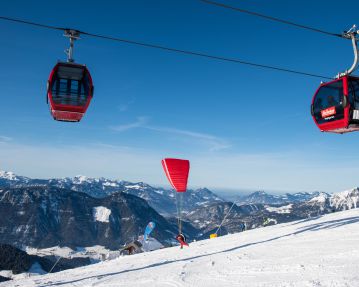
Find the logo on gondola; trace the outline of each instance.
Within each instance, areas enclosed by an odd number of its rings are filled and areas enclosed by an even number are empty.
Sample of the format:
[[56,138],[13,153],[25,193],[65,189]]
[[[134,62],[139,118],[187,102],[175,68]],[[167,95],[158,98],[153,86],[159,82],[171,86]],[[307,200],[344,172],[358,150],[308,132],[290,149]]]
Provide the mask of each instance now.
[[336,114],[336,110],[334,106],[323,110],[321,110],[321,114],[322,118],[326,118],[330,116],[332,116]]

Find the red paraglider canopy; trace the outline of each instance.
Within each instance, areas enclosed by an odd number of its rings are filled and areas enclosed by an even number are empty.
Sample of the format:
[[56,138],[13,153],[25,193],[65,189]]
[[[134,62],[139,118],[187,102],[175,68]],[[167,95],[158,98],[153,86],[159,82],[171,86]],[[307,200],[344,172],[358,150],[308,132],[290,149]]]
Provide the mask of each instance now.
[[167,158],[162,160],[162,165],[166,174],[167,177],[173,188],[178,192],[185,192],[187,188],[187,183],[189,172],[190,164],[188,160],[179,159]]

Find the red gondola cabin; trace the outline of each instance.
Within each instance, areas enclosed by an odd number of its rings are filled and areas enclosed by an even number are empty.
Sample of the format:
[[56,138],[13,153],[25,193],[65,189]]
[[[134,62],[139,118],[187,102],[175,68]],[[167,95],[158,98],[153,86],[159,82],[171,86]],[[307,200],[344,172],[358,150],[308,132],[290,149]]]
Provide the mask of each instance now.
[[55,66],[50,74],[48,82],[47,98],[50,106],[51,113],[54,119],[59,121],[76,122],[80,121],[87,109],[93,96],[93,84],[91,76],[86,66],[80,64],[59,62]]
[[359,131],[359,78],[347,75],[327,83],[324,83],[320,85],[313,98],[311,108],[311,112],[314,120],[319,129],[324,132],[343,133],[355,131]]

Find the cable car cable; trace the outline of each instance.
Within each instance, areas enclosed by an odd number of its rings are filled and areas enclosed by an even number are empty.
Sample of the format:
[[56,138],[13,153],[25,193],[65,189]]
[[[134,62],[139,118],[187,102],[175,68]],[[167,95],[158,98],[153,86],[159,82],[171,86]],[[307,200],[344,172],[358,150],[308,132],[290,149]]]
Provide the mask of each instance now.
[[234,206],[236,202],[235,200],[226,214],[222,221],[215,232],[215,234],[218,234],[218,232],[222,226],[225,221],[227,217],[230,213],[230,212]]
[[152,48],[160,49],[168,51],[180,53],[190,55],[203,57],[221,61],[232,62],[256,67],[269,69],[292,73],[308,76],[320,78],[332,79],[333,78],[321,75],[304,72],[278,67],[245,61],[238,59],[212,55],[200,52],[197,52],[168,47],[158,45],[154,44],[145,43],[131,40],[106,36],[95,34],[85,32],[81,32],[82,34],[94,37],[106,39],[131,44]]
[[199,0],[199,1],[207,4],[232,10],[243,13],[273,21],[279,22],[285,24],[312,31],[328,35],[337,37],[344,38],[342,34],[332,33],[327,31],[312,27],[296,23],[278,18],[266,15],[251,11],[236,7],[232,6],[226,4],[208,0]]
[[57,27],[48,25],[41,24],[33,22],[27,21],[6,17],[0,16],[0,20],[4,20],[21,23],[44,28],[65,31],[65,32],[70,30],[75,31],[81,34],[96,38],[99,38],[119,42],[140,46],[168,51],[178,53],[196,56],[207,58],[220,61],[231,62],[255,67],[280,71],[290,73],[313,77],[320,78],[328,79],[332,79],[332,77],[316,74],[299,71],[273,66],[255,63],[233,58],[218,56],[205,53],[186,50],[163,46],[155,44],[136,41],[127,39],[108,36],[86,32],[73,29]]
[[64,28],[47,25],[41,24],[29,21],[27,21],[19,19],[12,18],[8,17],[0,16],[0,19],[13,22],[16,22],[29,25],[35,26],[39,27],[44,28],[55,30],[59,30],[64,31],[68,29]]

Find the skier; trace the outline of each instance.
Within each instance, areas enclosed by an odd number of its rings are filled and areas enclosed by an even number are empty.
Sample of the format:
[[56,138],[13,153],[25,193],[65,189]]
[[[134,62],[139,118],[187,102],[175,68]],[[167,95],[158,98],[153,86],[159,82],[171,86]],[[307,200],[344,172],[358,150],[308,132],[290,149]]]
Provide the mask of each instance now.
[[184,244],[185,246],[189,246],[187,242],[186,243],[186,238],[183,233],[181,233],[177,235],[176,238],[179,242],[181,247],[179,248],[183,249]]
[[137,240],[134,241],[124,246],[125,247],[121,249],[120,252],[121,255],[125,254],[125,252],[127,252],[129,256],[130,255],[140,252],[141,252],[141,250],[142,244]]

